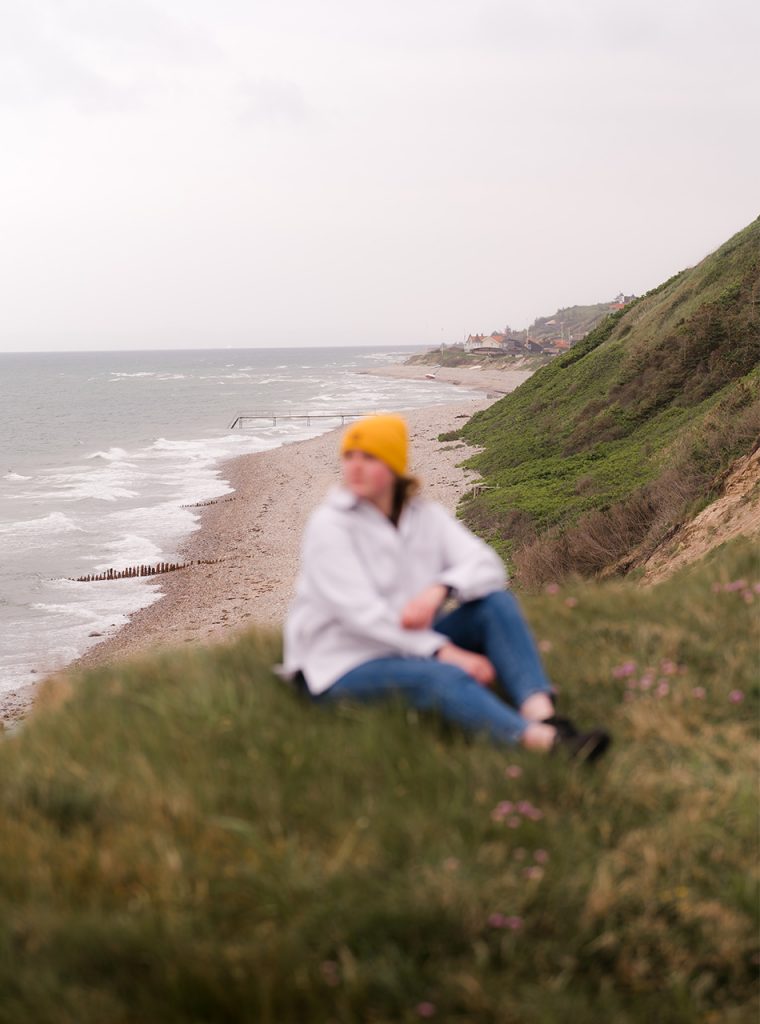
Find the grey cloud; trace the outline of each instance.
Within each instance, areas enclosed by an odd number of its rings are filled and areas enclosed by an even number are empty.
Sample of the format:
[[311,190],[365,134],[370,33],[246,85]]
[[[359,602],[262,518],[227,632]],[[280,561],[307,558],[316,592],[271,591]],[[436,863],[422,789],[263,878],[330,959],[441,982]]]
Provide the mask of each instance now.
[[0,21],[0,102],[8,104],[32,104],[53,100],[67,101],[86,112],[103,111],[120,111],[139,104],[140,90],[100,72],[78,56],[72,49],[53,35],[45,19],[32,17],[34,11],[30,6],[23,16],[10,17],[7,8]]
[[662,21],[651,14],[641,4],[633,13],[631,7],[619,12],[602,3],[566,4],[548,0],[513,0],[507,4],[489,0],[477,10],[474,18],[475,34],[482,41],[528,53],[571,46],[575,54],[604,47],[608,49],[631,49],[645,46],[654,41],[661,32]]
[[184,18],[179,17],[146,0],[68,0],[46,0],[45,6],[61,31],[127,53],[150,54],[174,61],[194,63],[218,58],[221,53],[210,30]]
[[239,116],[242,122],[266,122],[305,123],[313,118],[313,110],[299,85],[289,80],[266,78],[245,81],[240,88],[240,94],[242,101],[242,109]]
[[80,0],[28,0],[23,4],[11,2],[0,7],[0,102],[30,104],[64,101],[85,113],[120,112],[142,106],[167,64],[205,62],[219,54],[211,36],[142,0],[100,0],[96,3]]
[[754,46],[760,23],[759,6],[751,0],[678,0],[664,5],[657,0],[641,0],[635,5],[616,6],[607,0],[586,0],[582,3],[568,3],[563,0],[485,0],[475,11],[472,24],[475,39],[480,43],[529,54],[564,49],[575,59],[592,53],[639,52],[647,51],[665,53],[686,42],[704,49],[727,43],[733,47]]

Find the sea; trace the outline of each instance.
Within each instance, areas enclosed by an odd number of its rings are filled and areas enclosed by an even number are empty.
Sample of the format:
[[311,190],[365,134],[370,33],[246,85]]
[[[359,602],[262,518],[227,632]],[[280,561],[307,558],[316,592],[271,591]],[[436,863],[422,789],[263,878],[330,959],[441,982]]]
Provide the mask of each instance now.
[[245,428],[230,428],[238,413],[368,412],[405,409],[466,399],[471,394],[444,382],[401,380],[363,375],[362,371],[406,359],[414,350],[389,347],[355,348],[225,349],[176,351],[0,354],[0,694],[16,689],[66,665],[127,623],[131,614],[161,598],[161,587],[138,577],[99,582],[77,582],[77,578],[143,564],[178,561],[180,545],[199,526],[200,504],[231,492],[222,467],[224,460],[314,436],[340,424],[340,419],[246,421]]

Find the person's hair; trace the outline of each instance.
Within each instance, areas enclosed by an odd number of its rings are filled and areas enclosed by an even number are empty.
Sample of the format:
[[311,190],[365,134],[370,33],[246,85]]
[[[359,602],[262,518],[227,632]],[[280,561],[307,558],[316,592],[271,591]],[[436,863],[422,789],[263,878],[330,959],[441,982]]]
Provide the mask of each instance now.
[[421,488],[421,482],[417,477],[404,475],[396,477],[394,488],[391,515],[392,522],[397,525],[405,505],[409,500],[420,492]]

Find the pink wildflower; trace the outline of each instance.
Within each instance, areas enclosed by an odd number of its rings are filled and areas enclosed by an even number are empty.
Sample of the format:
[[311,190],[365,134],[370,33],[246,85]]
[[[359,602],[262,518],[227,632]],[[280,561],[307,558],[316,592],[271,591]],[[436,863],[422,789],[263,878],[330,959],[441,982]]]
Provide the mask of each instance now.
[[759,594],[760,594],[760,582],[758,582],[754,584],[752,590],[753,588],[754,593]]
[[738,689],[733,689],[729,694],[729,702],[737,704],[743,702],[744,698],[744,692]]
[[549,862],[550,856],[548,852],[544,849],[536,849],[533,854],[535,862],[539,864],[545,864]]
[[339,967],[336,961],[329,960],[325,960],[320,965],[320,972],[326,984],[331,987],[335,987],[340,984]]
[[673,661],[669,659],[663,659],[660,664],[660,672],[666,676],[671,676],[677,674],[678,670],[678,665]]
[[455,871],[460,867],[460,862],[458,858],[454,857],[449,857],[444,860],[443,865],[444,869],[449,872]]
[[545,639],[541,639],[538,643],[539,650],[543,653],[547,653],[551,651],[553,647],[553,645],[551,641]]
[[545,593],[552,595],[556,595],[560,589],[559,584],[552,582],[545,585]]
[[692,694],[695,699],[704,699],[706,695],[706,692],[705,688],[701,686],[697,686],[692,689]]
[[419,1003],[416,1008],[417,1015],[422,1018],[429,1019],[436,1015],[436,1006],[431,1002],[425,1001]]
[[624,678],[630,676],[635,673],[637,666],[635,661],[627,661],[617,666],[612,669],[612,674],[614,678]]
[[544,875],[544,869],[540,866],[534,865],[524,869],[523,874],[525,878],[532,880],[538,881],[542,879]]
[[662,679],[657,686],[656,693],[658,697],[663,697],[668,695],[670,691],[670,687],[668,682]]
[[512,813],[513,809],[513,804],[509,801],[502,801],[496,805],[491,813],[491,819],[495,821],[500,821]]
[[516,931],[523,927],[523,919],[515,915],[507,916],[500,913],[492,913],[487,920],[490,927],[498,929],[507,929]]
[[569,608],[575,608],[578,604],[578,598],[576,597],[570,596],[565,599],[565,605]]
[[507,823],[508,827],[513,828],[517,828],[522,824],[522,820],[519,816],[513,815],[508,819]]
[[513,779],[518,778],[522,775],[523,771],[521,767],[515,764],[511,764],[505,769],[505,773],[506,777]]
[[724,591],[731,592],[739,591],[745,589],[747,586],[747,581],[743,579],[735,581],[726,583],[723,587]]

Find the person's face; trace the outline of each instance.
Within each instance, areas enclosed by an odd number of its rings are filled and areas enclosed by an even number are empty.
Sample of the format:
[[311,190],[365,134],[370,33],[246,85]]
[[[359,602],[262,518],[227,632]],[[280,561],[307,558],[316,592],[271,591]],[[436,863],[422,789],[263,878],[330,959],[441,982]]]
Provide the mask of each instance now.
[[356,497],[375,503],[383,503],[390,499],[394,487],[395,477],[392,471],[383,461],[361,451],[349,450],[342,455],[342,467],[343,483]]

